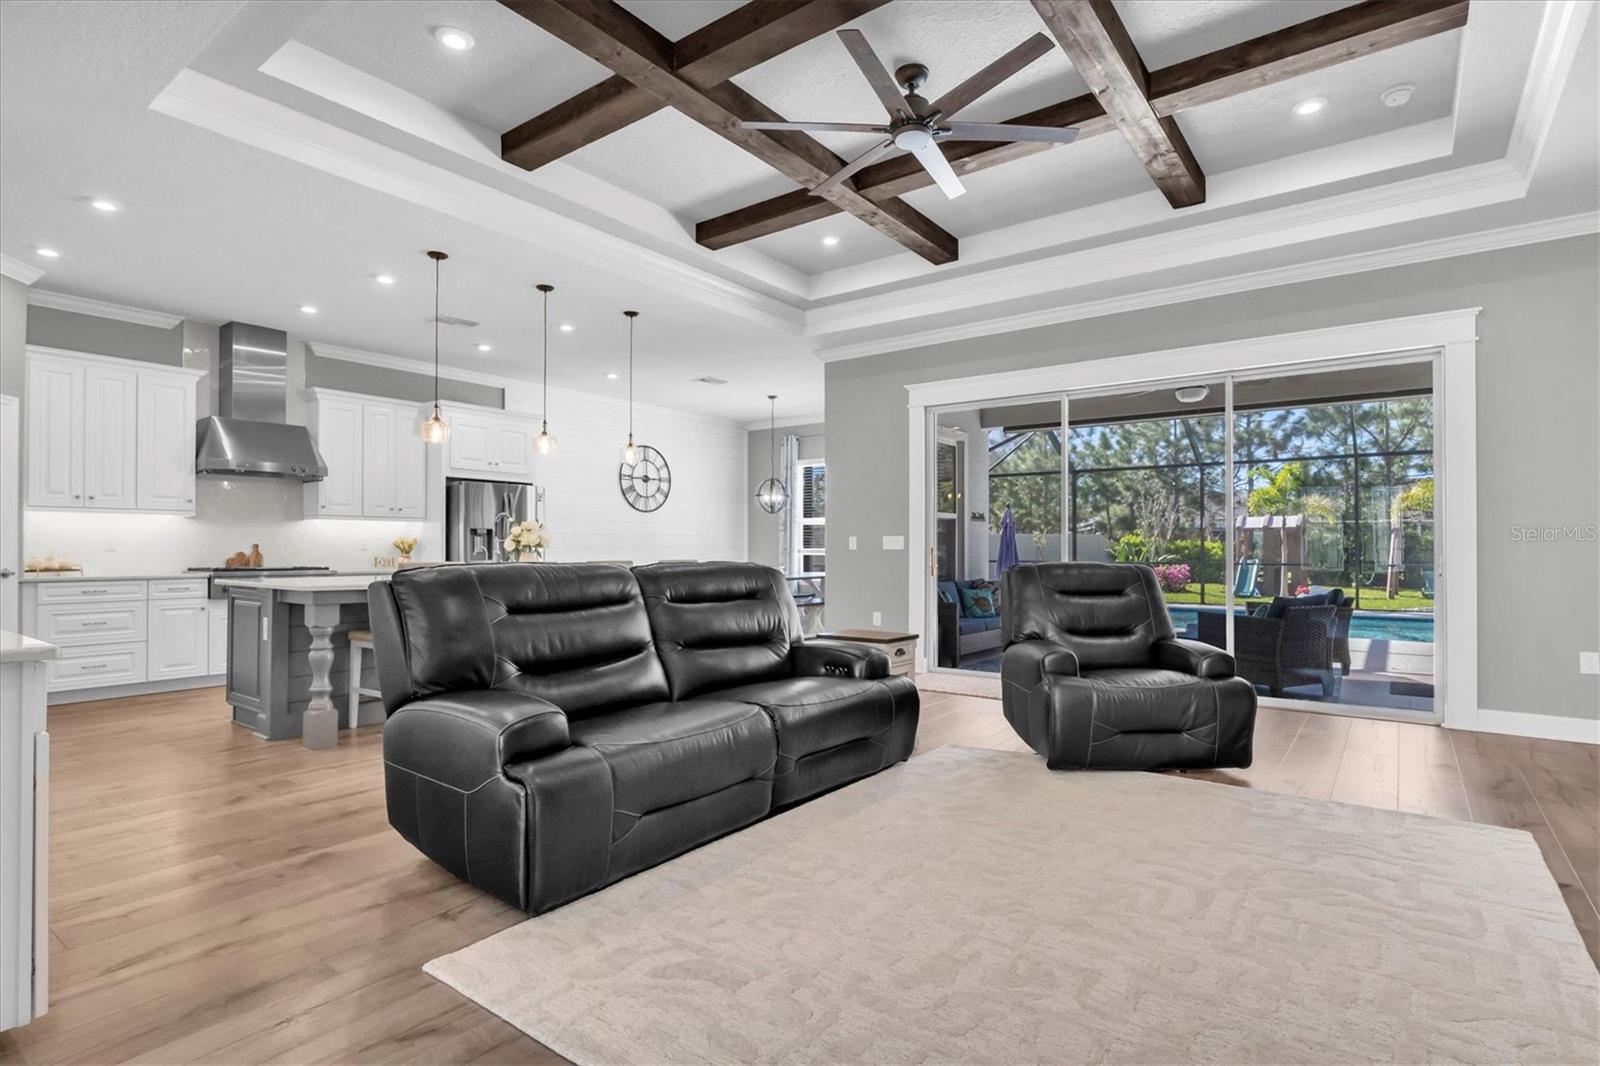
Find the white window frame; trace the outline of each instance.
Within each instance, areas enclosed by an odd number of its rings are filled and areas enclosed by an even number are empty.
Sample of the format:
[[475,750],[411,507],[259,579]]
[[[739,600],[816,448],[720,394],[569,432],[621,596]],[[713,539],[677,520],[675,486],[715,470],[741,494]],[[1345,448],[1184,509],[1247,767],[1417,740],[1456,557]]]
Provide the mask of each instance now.
[[[807,518],[802,514],[805,482],[803,472],[806,467],[820,467],[826,472],[826,460],[821,457],[796,460],[791,476],[794,489],[792,496],[792,505],[795,509],[792,524],[792,540],[789,546],[789,575],[793,577],[826,577],[826,571],[813,571],[802,568],[802,560],[805,555],[815,555],[820,553],[814,551],[808,552],[803,550],[805,529],[809,526],[820,526],[826,529],[826,516],[819,518]],[[827,552],[826,543],[821,553],[826,560]]]

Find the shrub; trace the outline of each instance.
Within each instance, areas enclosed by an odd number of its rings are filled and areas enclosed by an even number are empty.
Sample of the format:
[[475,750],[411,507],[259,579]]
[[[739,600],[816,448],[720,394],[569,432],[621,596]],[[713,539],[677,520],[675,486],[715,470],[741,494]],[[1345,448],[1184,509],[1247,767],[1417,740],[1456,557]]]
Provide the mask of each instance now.
[[1186,563],[1160,564],[1153,568],[1161,589],[1166,592],[1181,592],[1185,590],[1191,579],[1191,569]]

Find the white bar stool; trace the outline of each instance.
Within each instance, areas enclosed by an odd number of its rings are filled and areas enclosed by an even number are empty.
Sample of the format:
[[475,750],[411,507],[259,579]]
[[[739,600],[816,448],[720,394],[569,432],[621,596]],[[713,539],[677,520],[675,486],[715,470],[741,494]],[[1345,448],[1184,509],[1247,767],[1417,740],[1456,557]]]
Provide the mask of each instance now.
[[351,629],[348,635],[350,647],[348,669],[348,704],[349,728],[354,729],[358,727],[360,698],[364,696],[375,698],[381,697],[381,692],[376,689],[361,687],[363,651],[372,652],[374,648],[371,631],[367,629]]

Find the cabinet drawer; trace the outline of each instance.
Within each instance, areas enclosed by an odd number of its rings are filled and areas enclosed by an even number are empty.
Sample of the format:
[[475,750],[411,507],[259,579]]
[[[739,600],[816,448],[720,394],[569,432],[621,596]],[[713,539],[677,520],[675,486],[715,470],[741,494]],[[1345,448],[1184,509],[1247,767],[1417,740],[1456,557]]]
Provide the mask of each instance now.
[[37,588],[37,602],[41,604],[141,600],[146,597],[146,583],[142,581],[124,581],[86,582],[75,582],[55,584],[40,581]]
[[98,602],[43,604],[37,608],[37,638],[64,646],[146,640],[146,605],[142,599],[137,601],[102,603]]
[[208,584],[206,578],[162,579],[148,581],[148,594],[150,599],[184,598],[202,598],[207,596]]
[[146,647],[142,642],[86,647],[64,647],[59,658],[49,662],[48,690],[53,691],[137,683],[146,681]]

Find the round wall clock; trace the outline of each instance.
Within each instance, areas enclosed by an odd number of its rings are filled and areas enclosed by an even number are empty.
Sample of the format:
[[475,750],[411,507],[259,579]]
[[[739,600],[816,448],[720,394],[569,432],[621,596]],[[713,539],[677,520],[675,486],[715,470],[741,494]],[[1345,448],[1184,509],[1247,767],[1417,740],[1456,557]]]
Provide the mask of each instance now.
[[619,466],[619,487],[623,497],[631,507],[642,512],[652,512],[660,508],[666,501],[670,493],[671,483],[671,472],[667,462],[660,452],[647,445],[639,445],[637,459],[633,464],[624,463]]

